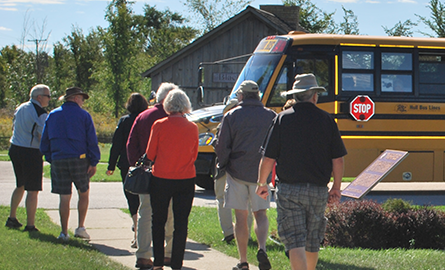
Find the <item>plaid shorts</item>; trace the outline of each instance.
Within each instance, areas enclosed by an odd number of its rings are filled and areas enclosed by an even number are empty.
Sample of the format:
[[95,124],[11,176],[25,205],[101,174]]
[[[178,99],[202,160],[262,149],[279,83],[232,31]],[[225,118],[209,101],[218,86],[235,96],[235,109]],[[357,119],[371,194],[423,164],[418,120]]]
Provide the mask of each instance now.
[[63,195],[72,194],[72,183],[74,183],[77,190],[79,190],[81,193],[86,192],[89,188],[89,178],[87,173],[89,166],[89,159],[71,158],[66,158],[68,159],[53,160],[51,164],[51,173],[52,193],[60,194]]
[[281,240],[284,244],[287,251],[294,248],[304,247],[307,252],[318,252],[325,233],[326,225],[327,221],[324,215],[328,198],[328,188],[323,186],[318,186],[306,183],[296,184],[290,184],[280,183],[277,187],[276,195],[278,232]]

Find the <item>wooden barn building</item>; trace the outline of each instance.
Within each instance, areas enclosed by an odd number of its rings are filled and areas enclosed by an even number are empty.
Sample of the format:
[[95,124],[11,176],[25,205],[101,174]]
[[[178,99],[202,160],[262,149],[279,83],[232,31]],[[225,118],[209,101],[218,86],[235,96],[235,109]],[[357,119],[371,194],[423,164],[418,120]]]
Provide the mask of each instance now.
[[144,72],[142,76],[151,78],[152,88],[155,92],[162,82],[171,82],[180,86],[188,95],[195,110],[201,106],[197,101],[198,93],[197,89],[199,85],[203,86],[205,94],[204,99],[204,104],[210,104],[222,101],[230,92],[238,75],[241,71],[245,63],[258,44],[260,40],[267,36],[287,34],[291,31],[305,31],[299,24],[299,7],[295,6],[271,5],[261,5],[259,9],[250,6],[231,18],[163,61]]

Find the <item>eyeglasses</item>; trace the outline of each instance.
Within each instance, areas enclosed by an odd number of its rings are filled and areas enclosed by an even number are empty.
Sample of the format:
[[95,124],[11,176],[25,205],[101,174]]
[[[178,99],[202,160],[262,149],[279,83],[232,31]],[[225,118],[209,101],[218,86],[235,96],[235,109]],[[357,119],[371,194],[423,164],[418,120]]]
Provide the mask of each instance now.
[[40,96],[44,96],[50,98],[52,97],[49,95],[42,95]]

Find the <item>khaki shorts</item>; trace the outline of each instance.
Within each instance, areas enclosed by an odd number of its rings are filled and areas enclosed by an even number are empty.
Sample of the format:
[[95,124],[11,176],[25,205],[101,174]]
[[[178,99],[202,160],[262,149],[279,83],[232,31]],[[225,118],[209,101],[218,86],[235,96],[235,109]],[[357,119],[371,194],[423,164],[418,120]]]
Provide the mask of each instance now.
[[[270,208],[270,195],[265,200],[258,196],[255,192],[257,186],[256,183],[250,183],[234,179],[230,174],[226,172],[227,177],[226,181],[225,194],[225,200],[224,207],[227,208],[242,210],[248,210],[249,200],[251,203],[251,207],[253,212]],[[268,187],[269,194],[271,195],[270,187]]]

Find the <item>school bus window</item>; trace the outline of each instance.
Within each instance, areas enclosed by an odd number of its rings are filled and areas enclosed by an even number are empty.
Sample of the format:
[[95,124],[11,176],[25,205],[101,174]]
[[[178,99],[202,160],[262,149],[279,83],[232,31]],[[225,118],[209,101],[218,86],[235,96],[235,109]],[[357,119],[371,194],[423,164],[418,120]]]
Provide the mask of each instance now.
[[286,91],[289,90],[288,87],[288,68],[284,67],[281,72],[278,79],[276,84],[272,92],[267,105],[269,107],[282,107],[283,105],[286,101],[286,96],[282,96],[281,93]]
[[342,90],[345,91],[364,91],[368,92],[374,90],[374,76],[373,74],[351,73],[343,73],[342,76]]
[[412,76],[410,75],[382,75],[381,78],[382,88],[381,86],[382,92],[412,92]]
[[294,74],[312,73],[316,76],[318,84],[326,88],[328,92],[321,94],[327,96],[330,90],[329,84],[330,68],[330,62],[328,58],[321,58],[319,59],[311,58],[309,59],[297,59]]
[[374,68],[374,56],[373,52],[363,51],[343,51],[342,58],[342,68],[345,69],[362,69],[369,70]]
[[443,94],[445,91],[445,54],[438,53],[434,53],[421,52],[419,55],[419,94]]
[[408,71],[412,70],[412,54],[410,53],[382,53],[382,70],[389,70]]

